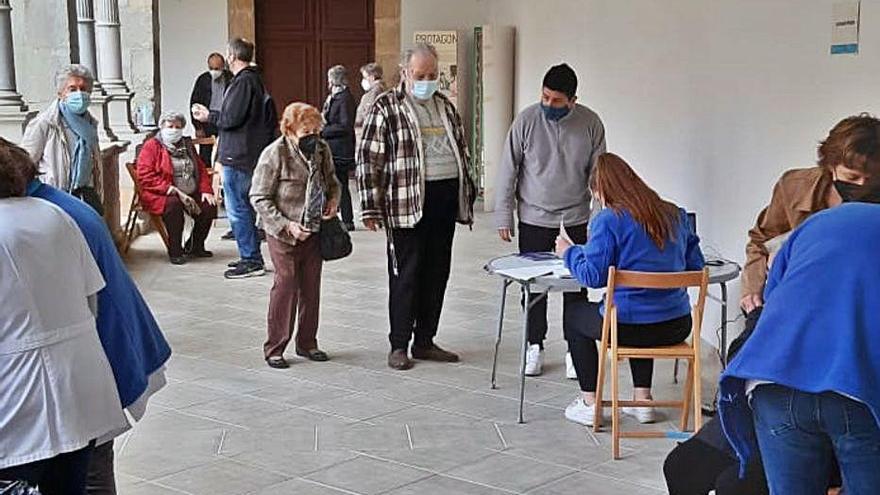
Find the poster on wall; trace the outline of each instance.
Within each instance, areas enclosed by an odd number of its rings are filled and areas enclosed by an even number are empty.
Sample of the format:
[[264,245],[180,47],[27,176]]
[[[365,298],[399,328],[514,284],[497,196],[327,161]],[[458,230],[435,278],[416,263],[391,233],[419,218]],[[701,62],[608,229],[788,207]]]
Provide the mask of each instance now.
[[846,1],[833,3],[832,14],[833,18],[832,27],[831,55],[846,54],[858,54],[859,43],[860,1]]
[[458,31],[416,31],[414,35],[414,43],[426,43],[435,47],[438,53],[439,63],[439,90],[453,102],[458,108],[459,82],[460,73],[458,63]]

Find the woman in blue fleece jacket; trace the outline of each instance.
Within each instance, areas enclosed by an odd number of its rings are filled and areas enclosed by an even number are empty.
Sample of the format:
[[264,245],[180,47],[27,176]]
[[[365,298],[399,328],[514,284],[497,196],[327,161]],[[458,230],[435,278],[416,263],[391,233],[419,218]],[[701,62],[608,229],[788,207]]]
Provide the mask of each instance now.
[[719,407],[723,428],[743,467],[760,452],[772,495],[824,495],[831,461],[836,457],[842,474],[844,494],[876,494],[880,488],[880,347],[876,344],[880,333],[880,264],[876,253],[880,242],[880,205],[864,203],[876,201],[870,194],[877,191],[876,185],[859,187],[864,198],[815,214],[794,231],[775,259],[764,291],[765,308],[753,334],[721,376]]
[[[566,239],[557,239],[557,251],[575,278],[585,287],[600,288],[606,285],[609,268],[613,266],[621,270],[653,272],[676,272],[703,269],[704,261],[697,236],[690,232],[685,211],[663,199],[645,183],[622,158],[609,152],[599,157],[591,174],[589,187],[605,208],[590,223],[588,244],[572,246]],[[620,288],[615,291],[615,302],[618,308],[619,342],[625,346],[651,347],[676,344],[685,340],[691,332],[691,309],[688,295],[685,289],[665,290]],[[565,410],[566,419],[585,425],[593,425],[598,363],[597,340],[601,339],[602,304],[587,303],[578,325],[569,325],[565,337],[569,344],[582,393]],[[653,364],[651,359],[630,359],[630,365],[633,377],[635,401],[650,399]],[[653,408],[635,407],[621,409],[644,423],[654,422]]]

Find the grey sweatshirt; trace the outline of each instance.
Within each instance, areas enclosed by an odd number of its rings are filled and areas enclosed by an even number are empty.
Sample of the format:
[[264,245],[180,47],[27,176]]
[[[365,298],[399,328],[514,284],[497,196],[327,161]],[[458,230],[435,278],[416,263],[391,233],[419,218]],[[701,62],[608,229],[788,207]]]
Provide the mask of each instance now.
[[548,121],[544,116],[539,103],[526,108],[517,116],[510,129],[497,175],[496,206],[496,224],[498,228],[514,228],[514,201],[520,223],[543,227],[558,227],[562,218],[567,226],[587,223],[590,217],[590,195],[587,183],[592,164],[606,149],[604,127],[598,115],[587,107],[578,105],[565,117],[556,122]]

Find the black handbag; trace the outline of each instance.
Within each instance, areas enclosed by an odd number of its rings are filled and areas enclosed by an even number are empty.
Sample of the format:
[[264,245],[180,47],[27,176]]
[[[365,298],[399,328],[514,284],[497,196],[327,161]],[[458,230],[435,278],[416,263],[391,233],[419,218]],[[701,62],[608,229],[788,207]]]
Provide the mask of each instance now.
[[350,255],[353,249],[350,235],[337,215],[329,219],[322,220],[319,234],[320,248],[322,259],[326,261],[330,261],[344,258]]

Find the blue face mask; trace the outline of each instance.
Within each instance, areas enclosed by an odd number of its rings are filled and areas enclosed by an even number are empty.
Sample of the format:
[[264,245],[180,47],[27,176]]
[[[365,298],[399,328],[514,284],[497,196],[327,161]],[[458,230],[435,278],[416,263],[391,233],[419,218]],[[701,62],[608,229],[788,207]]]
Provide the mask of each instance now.
[[570,113],[570,107],[562,107],[558,108],[545,105],[542,102],[541,108],[546,118],[551,121],[558,121],[566,116]]
[[67,109],[76,114],[83,115],[87,110],[90,103],[90,94],[82,91],[70,92],[64,99],[63,102]]
[[422,100],[427,100],[431,98],[438,89],[439,85],[439,80],[422,80],[420,81],[413,81],[412,94],[415,98]]

